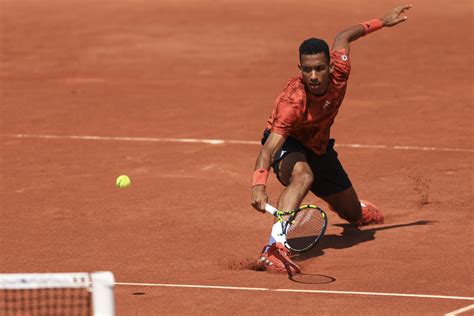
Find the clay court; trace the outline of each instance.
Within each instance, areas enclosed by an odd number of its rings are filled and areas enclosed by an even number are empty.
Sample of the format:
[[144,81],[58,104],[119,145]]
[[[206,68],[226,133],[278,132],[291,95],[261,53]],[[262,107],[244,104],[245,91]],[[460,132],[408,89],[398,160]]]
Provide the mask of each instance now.
[[[255,270],[255,261],[267,239],[273,218],[259,213],[250,206],[250,185],[260,139],[275,98],[289,78],[297,74],[297,48],[304,39],[315,36],[331,41],[338,32],[357,23],[381,16],[399,1],[295,1],[125,0],[109,1],[1,0],[0,63],[1,224],[0,265],[1,273],[40,272],[113,271],[117,284],[115,288],[117,315],[198,314],[395,315],[473,315],[473,163],[472,0],[442,1],[414,0],[407,23],[369,35],[351,45],[352,72],[346,97],[331,132],[340,158],[360,197],[374,202],[385,212],[385,224],[358,228],[350,227],[328,210],[329,226],[319,246],[296,258],[305,274],[295,278]],[[276,201],[282,185],[271,175],[268,188],[271,201]],[[115,188],[115,178],[124,173],[133,180],[129,189]],[[327,205],[310,194],[304,201],[327,209]]]

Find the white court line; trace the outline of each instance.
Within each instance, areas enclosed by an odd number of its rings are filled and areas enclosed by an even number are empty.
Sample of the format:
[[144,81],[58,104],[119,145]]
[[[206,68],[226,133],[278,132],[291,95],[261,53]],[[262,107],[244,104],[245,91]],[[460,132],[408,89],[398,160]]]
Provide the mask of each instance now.
[[[51,139],[61,139],[84,140],[111,141],[151,142],[164,142],[187,143],[202,143],[215,145],[226,144],[259,145],[261,145],[259,141],[230,140],[214,139],[179,138],[167,138],[145,137],[123,137],[101,136],[73,135],[43,135],[21,134],[17,134],[15,135],[8,135],[9,137],[20,138]],[[362,144],[335,144],[336,147],[360,148],[365,149],[378,149],[401,150],[435,151],[444,152],[469,152],[474,153],[474,149],[464,148],[427,147],[421,146],[378,145]]]
[[470,305],[460,309],[453,311],[449,313],[445,314],[445,316],[455,316],[465,312],[469,310],[474,309],[474,304],[472,305]]
[[266,288],[244,287],[223,286],[203,285],[170,284],[139,283],[116,282],[115,285],[132,286],[157,287],[193,288],[208,289],[237,290],[248,291],[264,291],[275,292],[298,293],[328,294],[360,295],[371,296],[382,296],[403,297],[426,298],[460,300],[470,300],[474,301],[474,297],[449,296],[441,295],[410,294],[396,293],[365,292],[343,291],[317,290],[291,289],[276,289]]

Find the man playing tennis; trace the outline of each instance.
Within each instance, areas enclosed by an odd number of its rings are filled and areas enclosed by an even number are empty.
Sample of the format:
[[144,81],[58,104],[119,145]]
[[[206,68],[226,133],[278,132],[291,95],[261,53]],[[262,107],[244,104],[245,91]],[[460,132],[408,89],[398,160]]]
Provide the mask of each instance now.
[[[401,14],[409,9],[412,5],[400,5],[388,12],[383,18],[371,20],[354,26],[341,32],[336,36],[331,52],[325,41],[314,38],[307,39],[299,47],[299,65],[300,75],[291,79],[276,100],[262,140],[263,145],[258,156],[253,177],[251,205],[262,213],[268,200],[265,187],[270,167],[272,167],[278,179],[285,187],[278,199],[277,206],[278,210],[291,210],[297,208],[309,191],[326,201],[340,217],[355,225],[363,225],[383,223],[383,216],[379,209],[369,202],[360,201],[334,150],[334,139],[330,139],[330,128],[343,101],[351,68],[349,56],[349,43],[382,28],[395,26],[408,19]],[[300,273],[300,267],[290,259],[290,252],[282,245],[270,237],[270,242],[264,249],[259,260],[259,265],[270,272],[283,272]]]

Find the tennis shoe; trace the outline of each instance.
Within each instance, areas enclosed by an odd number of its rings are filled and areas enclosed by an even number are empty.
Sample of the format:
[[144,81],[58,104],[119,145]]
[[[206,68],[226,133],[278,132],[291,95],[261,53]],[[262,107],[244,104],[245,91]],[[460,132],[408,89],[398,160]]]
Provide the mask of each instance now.
[[297,274],[301,272],[299,265],[294,262],[290,257],[291,253],[282,243],[274,243],[269,247],[265,246],[263,251],[260,256],[258,263],[259,267],[269,272],[274,273],[278,273]]
[[361,220],[358,221],[359,226],[363,226],[373,224],[382,224],[384,221],[384,217],[382,213],[379,208],[372,203],[364,200],[360,200],[361,206],[362,216]]

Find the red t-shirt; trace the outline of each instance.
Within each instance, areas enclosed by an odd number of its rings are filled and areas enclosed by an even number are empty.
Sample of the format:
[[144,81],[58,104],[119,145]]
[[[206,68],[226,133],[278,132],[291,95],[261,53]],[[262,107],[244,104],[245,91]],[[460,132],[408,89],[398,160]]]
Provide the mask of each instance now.
[[333,71],[330,75],[330,81],[328,89],[325,95],[317,97],[310,93],[306,93],[304,84],[301,75],[290,80],[277,98],[274,105],[272,113],[268,120],[268,128],[271,132],[279,134],[285,137],[291,136],[297,140],[306,147],[312,150],[319,155],[324,154],[329,140],[330,128],[333,123],[344,98],[351,67],[350,61],[344,49],[332,51],[330,57],[331,64],[333,65]]

